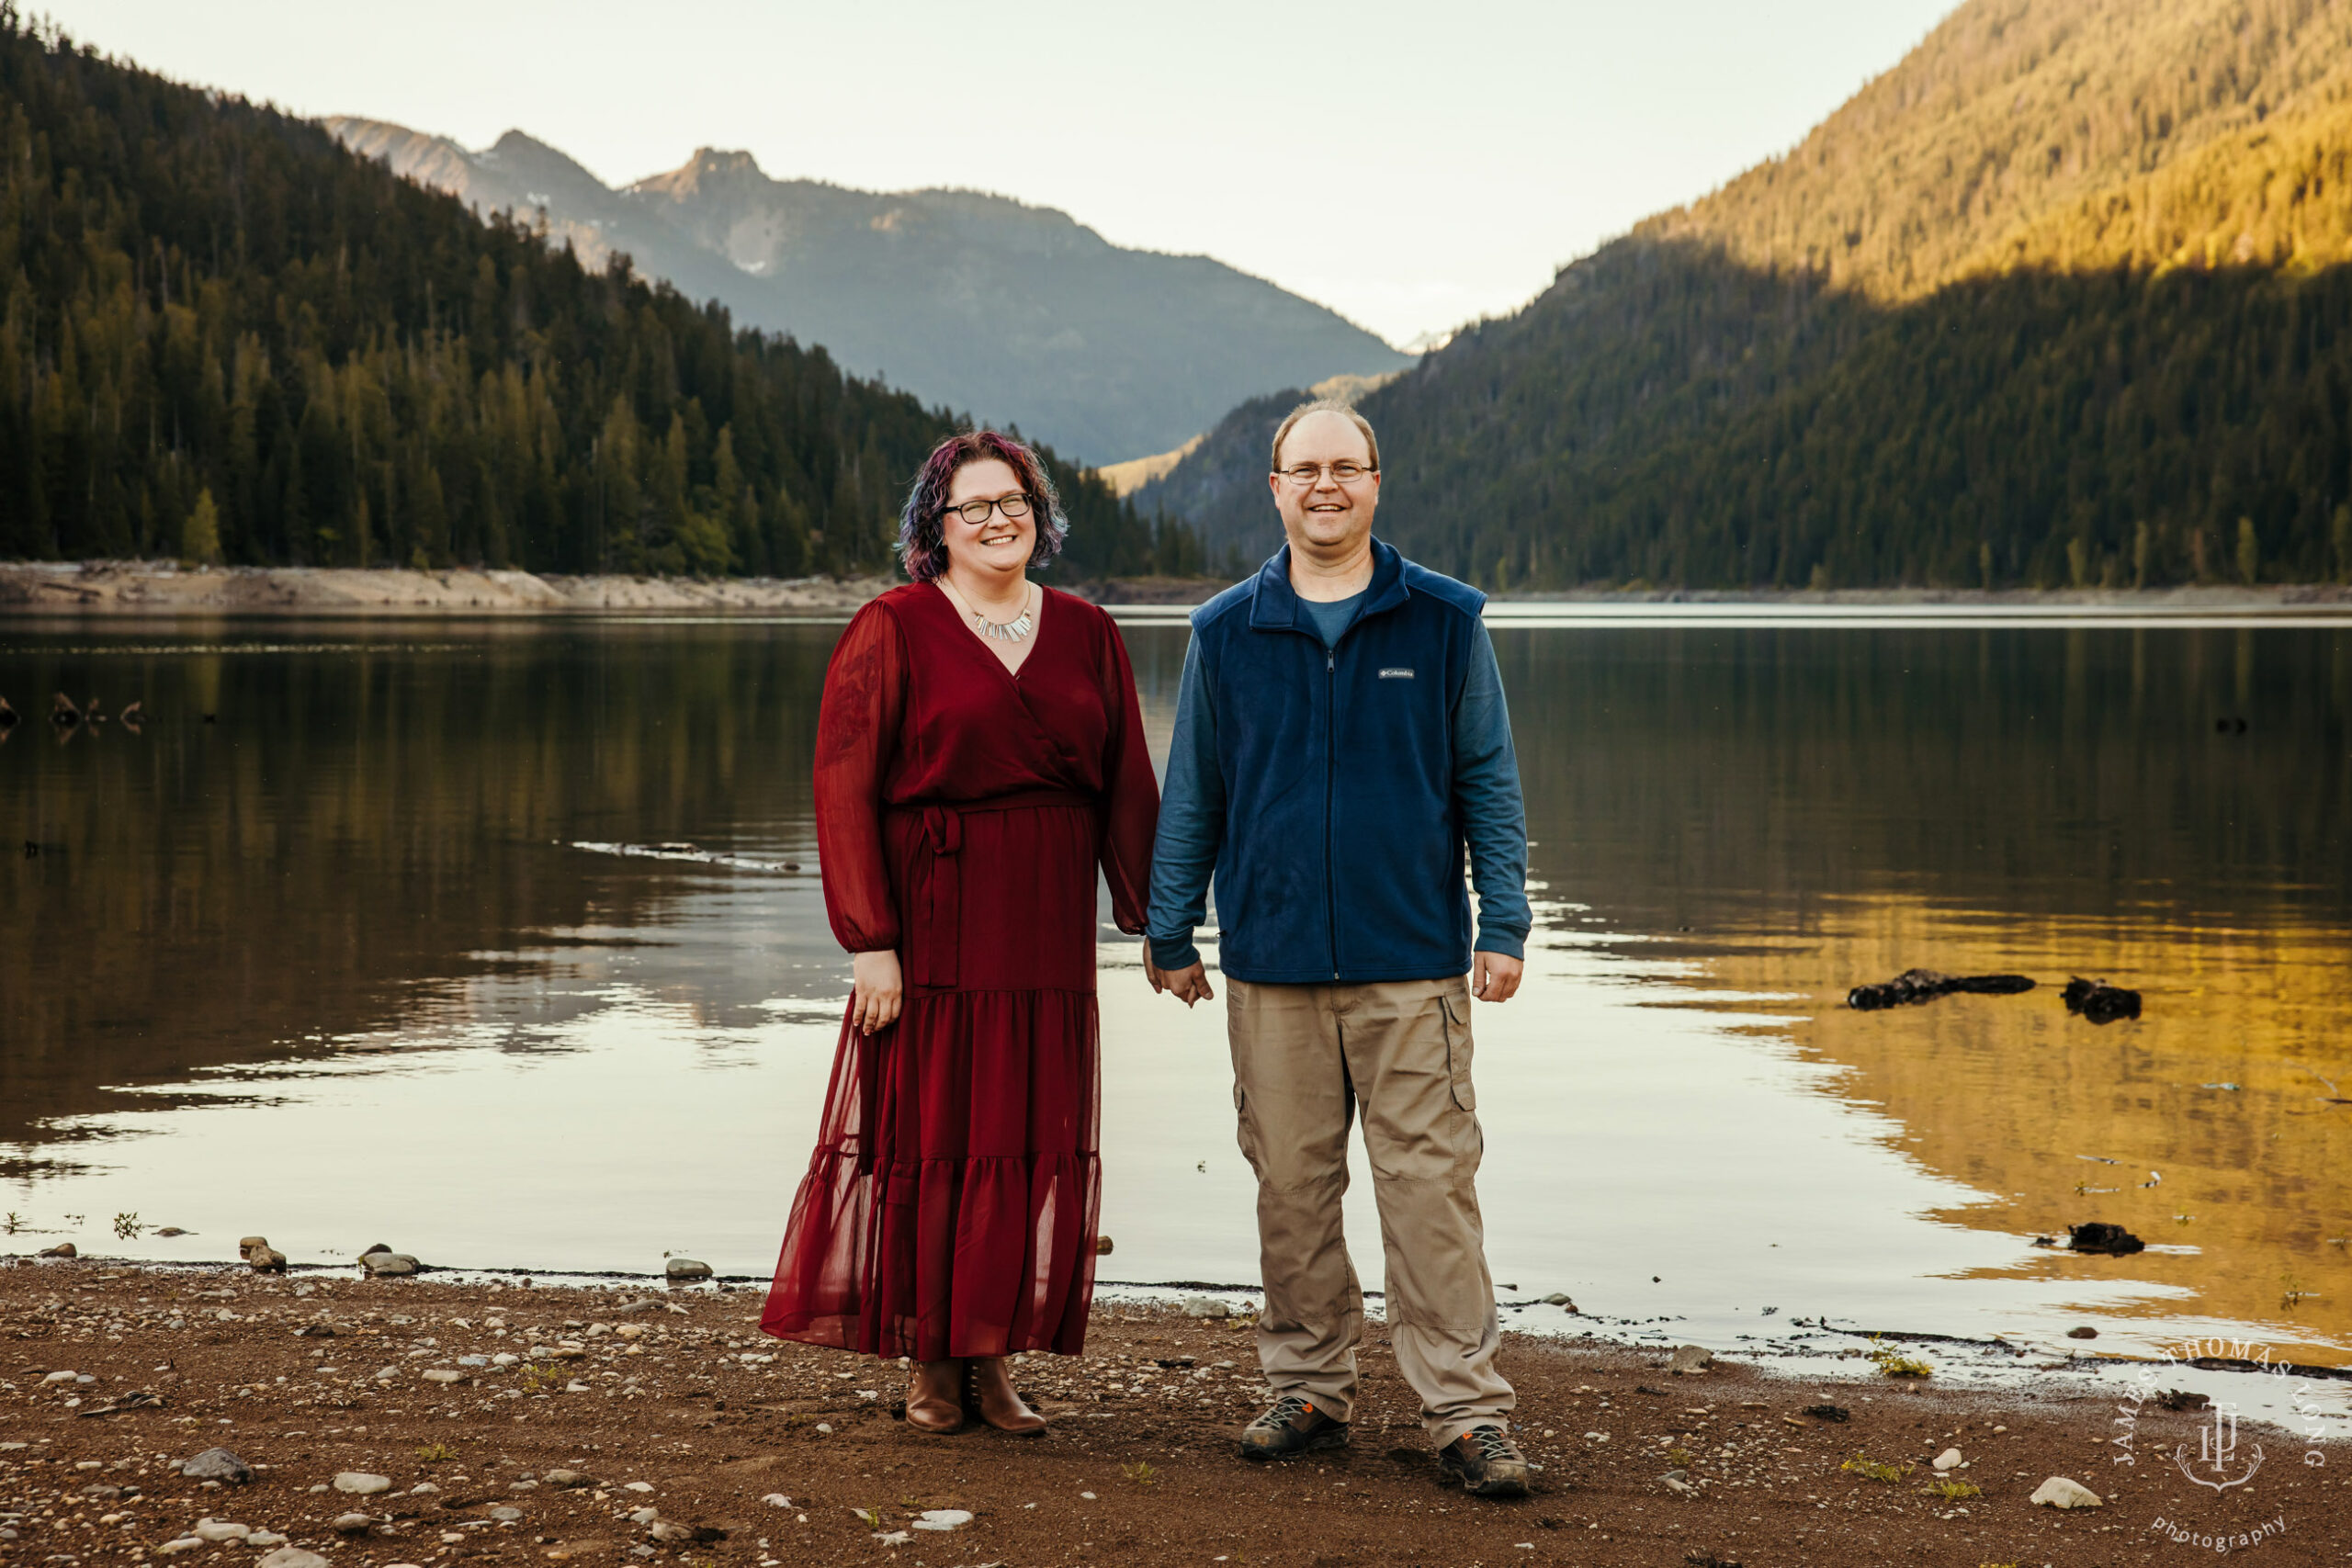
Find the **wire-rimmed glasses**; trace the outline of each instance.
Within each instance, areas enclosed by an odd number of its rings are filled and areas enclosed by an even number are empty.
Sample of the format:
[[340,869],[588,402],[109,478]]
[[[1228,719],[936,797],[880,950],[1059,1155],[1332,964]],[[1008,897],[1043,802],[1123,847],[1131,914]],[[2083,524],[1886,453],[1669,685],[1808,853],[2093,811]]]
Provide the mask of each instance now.
[[1351,484],[1377,469],[1347,459],[1331,463],[1298,463],[1279,470],[1283,479],[1294,488],[1306,489],[1317,485],[1327,468],[1333,482],[1342,485]]

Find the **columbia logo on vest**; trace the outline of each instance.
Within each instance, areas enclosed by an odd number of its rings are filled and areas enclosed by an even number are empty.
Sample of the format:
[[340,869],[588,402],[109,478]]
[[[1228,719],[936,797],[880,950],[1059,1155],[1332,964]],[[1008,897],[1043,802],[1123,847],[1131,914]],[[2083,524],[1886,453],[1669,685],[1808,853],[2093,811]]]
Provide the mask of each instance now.
[[1403,667],[1384,667],[1378,671],[1378,678],[1383,680],[1395,679],[1413,679],[1415,675],[1414,669]]

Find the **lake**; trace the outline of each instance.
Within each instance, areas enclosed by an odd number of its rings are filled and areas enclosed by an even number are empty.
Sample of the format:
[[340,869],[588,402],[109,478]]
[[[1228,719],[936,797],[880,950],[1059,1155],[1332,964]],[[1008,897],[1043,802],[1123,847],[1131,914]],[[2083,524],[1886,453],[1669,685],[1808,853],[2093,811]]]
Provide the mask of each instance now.
[[[2078,1324],[2125,1351],[2194,1333],[2257,1338],[2309,1362],[2352,1362],[2352,625],[1857,614],[1839,616],[1505,605],[1492,615],[1527,786],[1537,931],[1521,998],[1476,1011],[1490,1258],[1510,1300],[1570,1293],[1586,1316],[1531,1307],[1515,1323],[1763,1346],[1830,1326],[1986,1337],[2063,1349]],[[746,1277],[766,1272],[813,1136],[849,972],[822,917],[807,780],[821,674],[838,622],[586,620],[479,624],[0,625],[0,692],[28,716],[0,748],[0,1252],[74,1240],[85,1255],[224,1260],[254,1231],[302,1263],[345,1263],[377,1241],[452,1268],[652,1274],[674,1252]],[[1133,942],[1103,928],[1105,1280],[1247,1286],[1257,1275],[1251,1183],[1235,1144],[1222,1014],[1151,996]],[[1858,1013],[1846,991],[1912,967],[2032,976],[2036,990]],[[1125,626],[1156,751],[1163,756],[1186,628],[1146,613]],[[2143,1016],[2099,1027],[2068,1013],[2058,992],[2075,975],[2142,989]],[[2147,1250],[2110,1258],[2033,1245],[2087,1220],[2127,1225]],[[60,733],[43,719],[56,690],[146,717]],[[1378,1241],[1360,1162],[1350,1231],[1367,1286],[1378,1284]]]

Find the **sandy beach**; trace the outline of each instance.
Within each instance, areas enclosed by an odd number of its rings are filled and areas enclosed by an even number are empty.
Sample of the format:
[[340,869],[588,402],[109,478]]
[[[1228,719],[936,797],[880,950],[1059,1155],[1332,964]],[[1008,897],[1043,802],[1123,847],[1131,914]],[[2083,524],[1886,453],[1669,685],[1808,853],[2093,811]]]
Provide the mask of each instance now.
[[[1443,1483],[1375,1324],[1350,1449],[1280,1467],[1245,1466],[1230,1440],[1261,1399],[1249,1321],[1099,1303],[1083,1359],[1023,1358],[1015,1379],[1053,1422],[1042,1438],[915,1436],[893,1412],[906,1375],[895,1364],[764,1338],[756,1287],[460,1283],[26,1258],[0,1269],[0,1562],[131,1562],[167,1557],[363,1568],[450,1562],[1049,1564],[2106,1564],[2212,1558],[2215,1540],[2243,1537],[2269,1563],[2341,1562],[2352,1547],[2338,1449],[2310,1463],[2300,1437],[2246,1426],[2239,1439],[2274,1450],[2257,1477],[2221,1492],[2189,1484],[2157,1448],[2211,1416],[2141,1411],[2137,1444],[2118,1445],[2116,1407],[2033,1387],[1962,1393],[1912,1378],[1783,1378],[1726,1359],[1683,1376],[1660,1355],[1601,1342],[1510,1337],[1505,1352],[1539,1485],[1524,1502],[1482,1502]],[[2063,1510],[2029,1501],[2054,1475],[2082,1483],[2103,1506]],[[252,1478],[198,1480],[177,1467],[215,1447],[229,1450]]]

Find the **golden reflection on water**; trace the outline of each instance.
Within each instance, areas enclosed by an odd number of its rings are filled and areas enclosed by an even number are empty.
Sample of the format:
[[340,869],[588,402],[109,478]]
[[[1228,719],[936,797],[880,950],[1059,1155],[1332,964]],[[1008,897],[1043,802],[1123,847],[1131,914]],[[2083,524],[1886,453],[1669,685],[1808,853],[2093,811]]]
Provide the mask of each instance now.
[[[2135,1280],[2181,1292],[2102,1306],[2107,1317],[2229,1319],[2312,1364],[2352,1365],[2352,1055],[2343,1026],[2352,992],[2344,931],[2289,923],[2259,930],[2184,925],[2155,916],[2086,919],[1951,911],[1906,893],[1838,899],[1805,940],[1726,953],[1709,963],[1713,982],[1781,999],[1758,1010],[1786,1012],[1802,1050],[1849,1069],[1832,1092],[1879,1107],[1902,1124],[1904,1146],[1926,1168],[1973,1186],[1987,1199],[1937,1216],[1978,1230],[2065,1239],[2065,1225],[2097,1220],[2124,1224],[2149,1250],[2120,1258],[2039,1250],[2015,1275],[2099,1284]],[[1953,974],[2026,973],[2041,985],[2015,997],[1958,996],[1872,1013],[1848,1009],[1845,990],[1918,965]],[[2097,1027],[2065,1011],[2059,991],[2077,973],[2143,990],[2143,1018]]]

